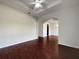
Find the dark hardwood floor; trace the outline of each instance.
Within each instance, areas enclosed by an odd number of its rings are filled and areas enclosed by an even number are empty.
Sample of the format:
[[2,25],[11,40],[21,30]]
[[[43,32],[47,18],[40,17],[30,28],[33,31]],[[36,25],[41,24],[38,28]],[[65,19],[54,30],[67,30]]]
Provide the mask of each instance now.
[[59,45],[59,54],[61,58],[62,59],[79,59],[79,49],[74,48],[62,45]]
[[0,59],[79,59],[79,49],[77,49],[65,46],[61,45],[58,45],[58,37],[54,36],[49,36],[49,40],[46,39],[46,36],[45,38],[41,38],[38,40],[34,40],[27,42],[22,43],[15,45],[0,49]]
[[0,50],[0,59],[59,59],[58,52],[58,38],[55,36],[50,36],[48,41],[46,37],[44,38],[38,39],[40,40],[35,40],[27,42],[26,42],[12,46],[1,49]]

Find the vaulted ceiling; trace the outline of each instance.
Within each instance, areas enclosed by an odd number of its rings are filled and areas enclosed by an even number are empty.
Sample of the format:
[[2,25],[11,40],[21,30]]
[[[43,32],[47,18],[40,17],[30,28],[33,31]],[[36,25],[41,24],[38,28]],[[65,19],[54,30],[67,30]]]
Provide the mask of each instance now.
[[33,9],[32,10],[32,5],[29,3],[31,3],[35,0],[0,0],[0,4],[3,4],[10,7],[22,12],[26,14],[28,14],[37,19],[39,19],[45,15],[48,15],[46,14],[51,13],[51,11],[55,10],[55,7],[59,6],[59,3],[60,5],[62,1],[60,0],[46,0],[45,5],[44,7],[46,8]]

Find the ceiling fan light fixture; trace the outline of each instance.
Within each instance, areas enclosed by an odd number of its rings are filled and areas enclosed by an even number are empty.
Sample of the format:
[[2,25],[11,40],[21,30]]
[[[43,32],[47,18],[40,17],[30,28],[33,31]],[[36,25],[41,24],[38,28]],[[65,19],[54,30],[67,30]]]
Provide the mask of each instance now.
[[35,6],[35,8],[39,8],[43,6],[39,3],[36,3]]

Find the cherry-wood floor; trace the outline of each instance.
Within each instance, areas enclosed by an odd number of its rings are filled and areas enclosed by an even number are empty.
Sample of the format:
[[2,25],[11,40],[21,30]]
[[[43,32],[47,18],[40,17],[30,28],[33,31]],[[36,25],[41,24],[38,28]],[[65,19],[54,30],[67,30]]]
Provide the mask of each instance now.
[[34,40],[27,42],[22,43],[8,47],[0,49],[0,59],[79,59],[79,49],[77,49],[65,46],[61,45],[58,45],[58,38],[55,36],[50,36],[48,41],[46,38],[40,38],[40,40]]
[[48,41],[46,37],[44,38],[40,38],[38,41],[38,39],[31,41],[22,43],[12,46],[0,49],[0,59],[59,59],[58,46],[58,38],[55,36],[49,36],[49,40]]
[[61,58],[62,59],[79,59],[79,49],[66,46],[63,45],[59,45],[59,54]]

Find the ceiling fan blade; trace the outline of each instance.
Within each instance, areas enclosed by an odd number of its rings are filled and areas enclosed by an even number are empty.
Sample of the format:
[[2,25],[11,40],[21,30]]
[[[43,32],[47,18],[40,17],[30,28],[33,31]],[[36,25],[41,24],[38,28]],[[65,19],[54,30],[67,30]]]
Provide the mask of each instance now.
[[34,2],[38,2],[40,0],[34,0]]
[[47,1],[43,0],[39,0],[41,1],[38,1],[38,3],[45,3]]
[[33,3],[29,3],[32,4],[36,4],[36,2],[31,2]]
[[35,0],[31,3],[29,4],[35,4],[40,0]]

